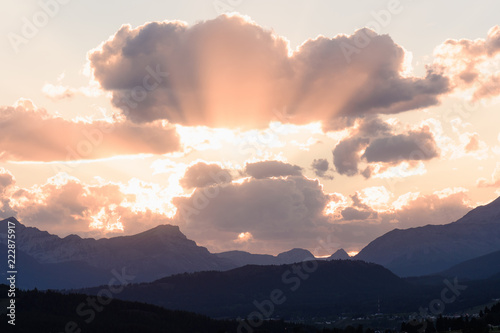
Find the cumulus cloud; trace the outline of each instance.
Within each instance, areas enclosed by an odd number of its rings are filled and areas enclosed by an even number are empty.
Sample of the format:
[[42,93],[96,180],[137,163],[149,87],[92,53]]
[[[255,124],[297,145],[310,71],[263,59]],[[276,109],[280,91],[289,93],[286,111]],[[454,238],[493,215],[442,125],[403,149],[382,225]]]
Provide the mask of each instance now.
[[[361,174],[367,178],[371,177],[374,174],[380,174],[386,171],[391,167],[404,163],[413,163],[417,161],[429,160],[440,155],[440,150],[429,127],[425,126],[415,129],[408,130],[404,133],[399,134],[395,133],[395,129],[401,129],[396,126],[392,126],[378,118],[374,117],[361,120],[346,138],[340,141],[332,151],[334,164],[336,171],[340,174],[350,176]],[[364,164],[364,168],[359,169],[362,162]]]
[[494,26],[489,30],[485,39],[477,39],[473,40],[465,39],[458,40],[452,39],[447,40],[436,48],[434,53],[435,57],[435,64],[444,70],[445,75],[449,77],[454,87],[461,90],[471,90],[471,99],[474,101],[491,98],[500,95],[500,71],[498,71],[498,65],[500,62],[500,26]]
[[7,170],[3,168],[0,168],[0,192],[3,192],[5,189],[13,184],[14,184],[15,180],[13,175]]
[[[242,235],[252,235],[252,240],[245,249],[260,253],[267,251],[275,253],[299,246],[312,248],[316,246],[316,238],[329,227],[323,214],[328,198],[318,181],[308,179],[301,176],[289,176],[285,178],[248,179],[241,183],[235,183],[223,185],[217,185],[209,191],[205,189],[198,189],[189,197],[178,197],[173,200],[178,209],[177,219],[183,231],[192,239],[202,239],[211,248],[222,250],[227,250],[234,246],[233,240]],[[223,245],[228,241],[233,244]]]
[[361,198],[358,193],[351,197],[352,201],[336,207],[339,214],[331,213],[330,219],[333,229],[334,240],[340,242],[343,247],[358,251],[372,240],[396,228],[403,229],[421,226],[428,224],[445,224],[453,222],[465,215],[472,207],[466,190],[459,188],[454,189],[446,189],[428,194],[423,194],[416,192],[409,192],[387,202],[383,205],[373,205],[370,197]]
[[273,177],[294,176],[298,176],[302,175],[302,168],[296,165],[291,164],[278,161],[259,161],[261,162],[247,163],[245,167],[245,173],[254,178],[259,179]]
[[9,188],[10,187],[15,184],[15,178],[10,171],[0,167],[0,217],[8,217],[17,215],[10,207],[10,199],[6,193]]
[[23,100],[12,107],[0,107],[0,129],[2,133],[0,137],[0,160],[59,161],[102,158],[118,155],[146,153],[144,154],[161,154],[175,151],[180,149],[178,136],[174,128],[165,127],[160,123],[155,123],[140,125],[127,121],[110,122],[101,120],[89,122],[81,121],[70,121],[49,114],[46,110],[35,107],[29,100]]
[[187,169],[183,177],[179,182],[182,187],[188,189],[193,188],[210,186],[210,185],[227,183],[231,182],[232,178],[231,174],[228,170],[224,169],[218,164],[209,164],[202,162],[198,162]]
[[345,125],[347,119],[362,117],[367,114],[393,114],[437,104],[439,96],[449,90],[448,80],[431,67],[422,78],[403,76],[405,51],[387,35],[378,35],[370,29],[362,29],[349,36],[339,35],[332,38],[320,37],[307,41],[292,53],[285,39],[238,15],[222,15],[215,19],[201,22],[189,27],[180,21],[151,22],[133,29],[128,25],[122,26],[110,39],[88,54],[94,78],[106,90],[112,93],[112,101],[128,118],[137,123],[165,119],[172,123],[190,126],[202,125],[214,127],[264,128],[275,118],[276,110],[287,110],[286,122],[299,124],[322,121],[325,128],[330,129]]
[[343,140],[334,148],[333,153],[333,162],[335,166],[338,173],[342,175],[353,176],[358,174],[358,164],[361,160],[360,159],[360,153],[369,143],[369,138],[362,138],[356,137]]
[[439,150],[432,134],[428,128],[424,128],[419,131],[411,131],[407,134],[402,134],[374,139],[368,146],[362,156],[369,162],[391,162],[428,160],[439,156]]
[[[123,189],[122,184],[106,183],[89,185],[64,173],[60,173],[48,179],[45,184],[24,188],[15,185],[15,180],[10,181],[8,188],[4,192],[0,193],[4,208],[0,210],[0,217],[5,218],[11,216],[15,216],[24,224],[60,235],[77,234],[81,236],[98,237],[138,233],[162,223],[168,223],[172,221],[164,214],[147,209],[139,209],[134,205],[138,200],[136,195],[127,193]],[[0,179],[4,179],[6,173],[2,171]]]

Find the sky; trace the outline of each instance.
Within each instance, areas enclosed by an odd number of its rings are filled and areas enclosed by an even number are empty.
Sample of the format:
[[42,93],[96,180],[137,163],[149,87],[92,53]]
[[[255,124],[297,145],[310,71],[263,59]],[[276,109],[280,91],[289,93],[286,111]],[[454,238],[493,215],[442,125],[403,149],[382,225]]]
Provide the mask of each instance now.
[[472,208],[490,202],[500,195],[500,131],[497,112],[500,105],[500,26],[498,1],[318,1],[201,0],[181,1],[149,1],[5,0],[0,23],[0,86],[0,219],[15,215],[22,223],[62,236],[72,234],[97,238],[136,234],[160,224],[177,224],[186,236],[213,252],[236,250],[274,254],[296,247],[307,248],[320,257],[342,248],[354,255],[372,240],[393,229],[454,222]]

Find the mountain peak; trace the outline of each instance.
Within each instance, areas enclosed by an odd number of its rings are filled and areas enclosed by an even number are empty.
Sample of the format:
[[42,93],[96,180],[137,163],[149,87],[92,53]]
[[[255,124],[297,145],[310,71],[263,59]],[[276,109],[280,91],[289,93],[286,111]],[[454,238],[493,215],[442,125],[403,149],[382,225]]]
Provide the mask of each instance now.
[[27,228],[14,217],[9,217],[5,219],[0,221],[0,234],[5,234],[6,236],[7,230],[7,226],[9,222],[14,224],[16,229],[23,229]]
[[16,218],[11,216],[12,217],[9,217],[5,219],[0,221],[0,224],[10,222],[16,223],[14,224],[19,225],[21,224]]
[[347,260],[351,259],[351,258],[346,251],[342,248],[338,250],[329,257],[328,260]]
[[278,254],[276,258],[277,258],[279,262],[284,263],[302,262],[302,261],[314,259],[314,258],[313,254],[309,251],[304,249],[298,248],[294,248],[294,249]]
[[167,224],[162,224],[143,232],[135,236],[141,236],[146,237],[150,236],[157,237],[174,237],[178,238],[187,239],[187,238],[180,230],[179,226]]

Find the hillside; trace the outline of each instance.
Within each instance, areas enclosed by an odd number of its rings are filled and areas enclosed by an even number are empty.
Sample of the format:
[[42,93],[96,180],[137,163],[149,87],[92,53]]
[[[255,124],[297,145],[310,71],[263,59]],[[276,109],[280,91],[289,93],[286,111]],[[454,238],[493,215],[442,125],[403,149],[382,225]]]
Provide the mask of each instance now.
[[487,205],[478,207],[472,210],[462,218],[455,222],[444,225],[431,225],[403,230],[396,229],[387,233],[368,244],[355,258],[359,260],[381,264],[400,276],[413,276],[426,275],[441,272],[459,263],[500,250],[500,198]]

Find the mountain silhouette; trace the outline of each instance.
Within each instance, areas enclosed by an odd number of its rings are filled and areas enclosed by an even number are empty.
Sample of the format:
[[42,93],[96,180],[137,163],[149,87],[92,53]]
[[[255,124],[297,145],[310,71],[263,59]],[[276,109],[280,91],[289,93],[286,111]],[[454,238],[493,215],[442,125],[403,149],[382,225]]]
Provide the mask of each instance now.
[[368,244],[355,258],[361,260],[381,264],[400,276],[412,276],[427,275],[443,271],[459,263],[500,250],[500,197],[487,205],[478,207],[472,210],[456,222],[443,225],[431,225],[403,230],[396,229],[387,233]]

